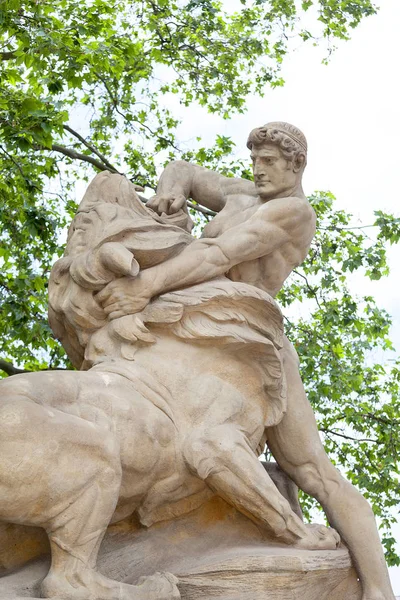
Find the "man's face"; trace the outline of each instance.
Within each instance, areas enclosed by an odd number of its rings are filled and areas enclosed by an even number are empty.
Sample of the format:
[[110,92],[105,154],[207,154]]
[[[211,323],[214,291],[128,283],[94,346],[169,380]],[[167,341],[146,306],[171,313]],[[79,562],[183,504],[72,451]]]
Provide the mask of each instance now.
[[274,198],[284,197],[291,194],[297,183],[297,175],[293,170],[292,163],[283,157],[282,153],[276,145],[272,144],[264,144],[258,147],[252,147],[251,156],[253,164],[253,172],[256,189],[261,199],[268,200]]

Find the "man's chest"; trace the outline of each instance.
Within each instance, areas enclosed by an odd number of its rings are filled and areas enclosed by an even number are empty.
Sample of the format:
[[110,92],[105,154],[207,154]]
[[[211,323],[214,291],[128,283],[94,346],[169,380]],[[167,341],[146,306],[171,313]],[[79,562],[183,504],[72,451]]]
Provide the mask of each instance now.
[[203,230],[202,237],[204,238],[209,237],[213,238],[217,237],[239,225],[244,223],[253,216],[260,207],[260,203],[256,198],[247,196],[236,196],[231,199],[228,199],[227,203],[223,210],[219,213],[207,224]]

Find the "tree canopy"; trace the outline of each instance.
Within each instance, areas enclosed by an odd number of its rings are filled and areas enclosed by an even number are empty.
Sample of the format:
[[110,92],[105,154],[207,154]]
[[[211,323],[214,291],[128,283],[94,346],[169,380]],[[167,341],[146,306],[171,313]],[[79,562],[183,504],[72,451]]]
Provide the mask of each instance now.
[[[122,173],[139,186],[155,188],[159,167],[176,156],[216,169],[228,176],[252,177],[247,164],[231,159],[232,140],[218,135],[212,148],[183,149],[176,133],[179,121],[171,98],[186,106],[197,103],[226,118],[245,110],[248,94],[262,94],[267,86],[283,86],[280,67],[293,38],[310,44],[323,43],[329,55],[336,39],[346,39],[363,18],[377,12],[370,0],[240,0],[230,3],[214,0],[98,0],[74,1],[1,0],[0,5],[0,203],[1,208],[0,241],[0,368],[5,376],[19,371],[70,366],[61,347],[52,335],[47,322],[47,282],[52,263],[63,253],[63,233],[76,208],[76,181],[86,181],[101,169]],[[287,330],[301,357],[302,375],[329,453],[338,466],[367,496],[381,520],[388,564],[400,564],[391,533],[394,507],[400,503],[398,469],[400,410],[399,401],[400,361],[375,364],[374,349],[390,350],[390,317],[371,297],[357,298],[350,292],[349,275],[360,270],[374,280],[387,274],[386,245],[400,241],[400,220],[377,210],[372,239],[363,227],[353,228],[351,216],[335,208],[332,194],[316,193],[310,199],[319,217],[318,232],[307,261],[294,272],[278,299],[286,315]],[[299,317],[294,308],[300,303],[307,308],[308,318]],[[199,229],[208,216],[195,210]],[[310,507],[310,499],[303,498],[304,507]]]

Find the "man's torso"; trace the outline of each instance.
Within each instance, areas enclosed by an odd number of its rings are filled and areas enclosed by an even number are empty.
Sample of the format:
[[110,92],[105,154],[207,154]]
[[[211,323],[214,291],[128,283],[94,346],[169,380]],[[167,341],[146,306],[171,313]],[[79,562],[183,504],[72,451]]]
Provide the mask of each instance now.
[[[284,244],[274,251],[267,255],[254,260],[245,261],[231,268],[227,275],[232,280],[249,284],[264,290],[273,296],[277,294],[290,272],[304,260],[315,232],[315,217],[305,224],[303,229],[291,237],[290,241]],[[247,195],[233,195],[228,197],[225,207],[204,227],[202,238],[216,238],[235,227],[244,223],[254,215],[264,204],[258,197]]]

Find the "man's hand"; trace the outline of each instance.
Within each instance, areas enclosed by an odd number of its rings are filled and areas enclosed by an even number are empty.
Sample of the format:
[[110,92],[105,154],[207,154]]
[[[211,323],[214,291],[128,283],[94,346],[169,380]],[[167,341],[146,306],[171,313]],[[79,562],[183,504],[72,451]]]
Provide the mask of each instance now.
[[159,214],[160,216],[164,213],[170,215],[178,212],[182,209],[185,209],[186,203],[186,197],[182,194],[177,194],[172,193],[168,194],[161,194],[153,196],[147,203],[146,206]]
[[141,272],[137,278],[125,277],[117,279],[108,284],[105,288],[96,295],[96,299],[102,306],[104,310],[111,320],[130,314],[138,313],[145,308],[150,301],[153,295],[151,287],[145,276]]

